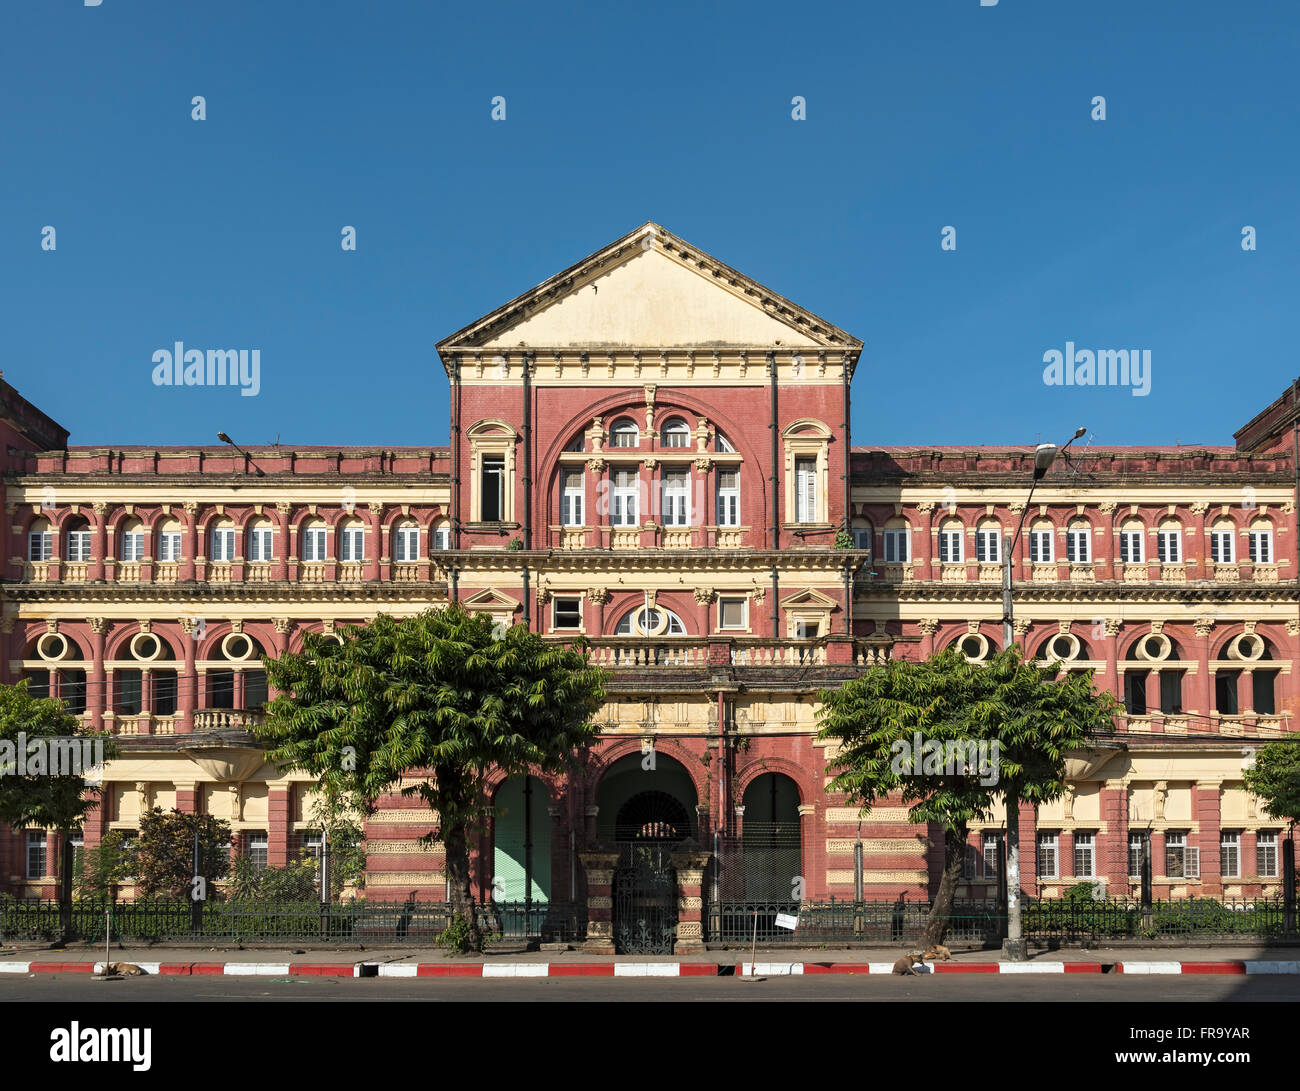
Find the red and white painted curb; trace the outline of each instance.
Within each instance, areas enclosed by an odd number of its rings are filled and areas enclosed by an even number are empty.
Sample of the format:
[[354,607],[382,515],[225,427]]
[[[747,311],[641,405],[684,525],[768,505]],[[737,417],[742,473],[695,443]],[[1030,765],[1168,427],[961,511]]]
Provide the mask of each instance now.
[[[338,977],[498,978],[754,976],[833,974],[891,974],[893,962],[832,963],[774,962],[718,963],[714,962],[490,963],[282,963],[252,962],[202,963],[134,962],[148,976],[315,976]],[[1300,961],[1225,960],[1217,961],[1119,961],[1115,963],[1034,961],[1019,963],[997,961],[945,962],[917,964],[917,973],[1045,974],[1114,973],[1144,975],[1160,974],[1245,975],[1300,974]],[[0,974],[99,973],[103,962],[0,961]]]

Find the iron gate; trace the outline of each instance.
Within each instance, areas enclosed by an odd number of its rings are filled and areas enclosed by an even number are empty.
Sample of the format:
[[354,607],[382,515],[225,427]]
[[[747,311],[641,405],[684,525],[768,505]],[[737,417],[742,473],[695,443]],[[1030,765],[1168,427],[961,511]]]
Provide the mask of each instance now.
[[614,874],[612,919],[616,951],[622,954],[671,954],[676,937],[677,919],[677,884],[675,870],[671,864],[670,853],[681,847],[677,841],[638,840],[619,843],[620,863]]

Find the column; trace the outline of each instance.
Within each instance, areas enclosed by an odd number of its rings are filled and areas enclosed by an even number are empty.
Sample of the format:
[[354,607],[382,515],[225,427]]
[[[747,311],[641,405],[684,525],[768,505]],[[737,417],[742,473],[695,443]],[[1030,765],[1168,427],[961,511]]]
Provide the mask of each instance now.
[[196,642],[192,620],[187,619],[182,622],[183,636],[183,664],[181,673],[178,679],[178,702],[177,706],[180,717],[179,729],[191,733],[194,729],[194,712],[199,705],[198,693],[202,682],[196,671],[195,664]]
[[87,581],[101,581],[105,579],[104,559],[106,555],[106,529],[105,520],[107,512],[107,504],[103,502],[95,502],[92,506],[93,516],[90,521],[92,536],[91,558],[87,570]]
[[914,578],[927,579],[937,578],[932,569],[934,553],[933,502],[924,502],[917,505],[917,525],[911,532],[911,548],[915,548],[913,572]]
[[670,859],[676,871],[677,880],[678,908],[677,938],[673,950],[674,955],[704,951],[702,921],[702,889],[704,870],[711,856],[708,851],[692,852],[670,853]]
[[1198,684],[1196,688],[1201,708],[1194,710],[1203,718],[1208,730],[1213,731],[1218,730],[1218,721],[1212,718],[1216,708],[1215,689],[1215,677],[1210,668],[1213,618],[1196,619],[1194,629],[1197,637],[1198,669]]
[[290,527],[290,517],[291,505],[286,502],[278,502],[275,507],[279,523],[276,529],[277,542],[273,552],[274,559],[271,568],[271,580],[281,581],[289,578],[288,562],[292,551],[292,543]]
[[929,618],[919,620],[918,627],[922,635],[921,648],[922,659],[928,659],[934,652],[934,639],[939,623],[938,619]]
[[373,503],[368,506],[369,541],[362,577],[367,581],[378,581],[380,577],[380,556],[389,556],[387,537],[387,528],[382,525],[383,503]]
[[824,836],[819,839],[816,809],[816,805],[812,803],[801,803],[797,808],[800,818],[801,862],[804,873],[805,900],[813,900],[813,891],[827,892],[826,871],[827,856]]
[[1160,712],[1161,706],[1161,685],[1159,668],[1148,670],[1145,682],[1145,691],[1148,715],[1151,719],[1150,727],[1153,732],[1164,732],[1163,719]]
[[1190,840],[1200,848],[1201,894],[1221,896],[1223,888],[1221,869],[1221,806],[1220,781],[1207,780],[1196,783],[1192,786],[1193,800],[1193,818],[1199,822],[1199,833],[1189,835]]
[[1104,653],[1106,677],[1105,687],[1122,702],[1123,694],[1121,682],[1118,672],[1117,638],[1122,626],[1122,620],[1113,618],[1107,618],[1103,620],[1105,634],[1104,641]]
[[[1262,887],[1258,880],[1257,837],[1255,830],[1243,830],[1240,839],[1240,878],[1243,896],[1253,896],[1261,893]],[[1247,885],[1249,879],[1254,881]],[[1279,876],[1281,871],[1279,866]]]
[[191,581],[197,578],[197,559],[198,555],[197,524],[198,505],[194,502],[187,502],[183,505],[184,519],[182,553],[178,568],[178,580]]
[[1101,790],[1100,813],[1106,832],[1098,835],[1098,858],[1097,873],[1106,881],[1107,893],[1125,893],[1128,888],[1128,827],[1129,809],[1127,785],[1123,782],[1108,782],[1103,783]]
[[273,785],[269,788],[268,811],[268,866],[281,867],[287,866],[289,858],[289,838],[292,803],[291,796],[292,788],[288,785],[279,786]]
[[91,629],[91,659],[88,674],[87,708],[91,715],[91,728],[96,731],[104,730],[103,717],[107,700],[107,679],[104,662],[106,621],[103,617],[88,618]]
[[[612,937],[612,909],[613,875],[618,859],[618,853],[584,852],[579,854],[586,876],[588,913],[587,939],[583,946],[584,950],[594,953],[613,954],[615,949]],[[589,816],[593,808],[588,808]]]

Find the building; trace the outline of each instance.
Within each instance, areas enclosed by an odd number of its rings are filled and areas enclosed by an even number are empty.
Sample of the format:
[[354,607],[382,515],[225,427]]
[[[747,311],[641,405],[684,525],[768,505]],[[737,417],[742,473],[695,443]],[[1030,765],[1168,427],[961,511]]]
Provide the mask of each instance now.
[[[311,840],[311,783],[270,769],[243,731],[267,696],[260,659],[384,612],[401,616],[452,600],[563,642],[583,635],[612,676],[600,743],[574,778],[492,779],[490,821],[472,862],[481,896],[597,905],[619,925],[619,900],[604,897],[620,852],[641,841],[678,850],[679,939],[696,940],[714,853],[733,897],[777,901],[854,898],[860,878],[865,899],[928,898],[941,868],[938,831],[911,825],[901,805],[859,813],[825,789],[828,754],[815,737],[816,693],[891,657],[921,657],[954,644],[976,660],[1001,646],[1000,553],[1024,510],[1034,454],[1030,447],[878,447],[850,433],[849,398],[862,342],[655,225],[646,224],[439,343],[452,394],[449,448],[77,448],[51,419],[3,385],[4,485],[9,538],[1,620],[8,680],[25,677],[120,737],[122,756],[108,766],[104,802],[84,831],[88,847],[153,805],[208,812],[232,822],[238,850],[281,865]],[[1127,703],[1116,749],[1078,756],[1064,800],[1020,815],[1028,889],[1050,896],[1085,878],[1128,893],[1145,838],[1152,844],[1157,894],[1255,895],[1278,887],[1283,830],[1243,789],[1244,750],[1295,729],[1300,622],[1296,568],[1298,381],[1222,447],[1088,448],[1038,485],[1014,562],[1017,637],[1035,658],[1087,669]],[[431,815],[396,795],[367,826],[368,899],[439,899],[445,893],[441,852],[419,848]],[[0,889],[32,896],[54,891],[57,845],[46,831],[0,832]],[[974,832],[963,894],[988,895],[1001,817]]]

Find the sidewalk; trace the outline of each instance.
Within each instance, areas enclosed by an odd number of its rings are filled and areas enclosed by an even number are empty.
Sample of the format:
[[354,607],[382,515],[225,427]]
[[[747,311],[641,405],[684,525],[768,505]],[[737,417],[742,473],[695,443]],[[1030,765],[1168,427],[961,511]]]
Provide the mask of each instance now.
[[[901,950],[800,950],[760,949],[751,959],[749,951],[711,951],[688,955],[598,955],[579,950],[488,953],[477,957],[448,957],[438,948],[410,947],[358,950],[283,948],[238,949],[138,947],[113,948],[111,961],[138,965],[146,974],[190,975],[387,977],[611,977],[890,973]],[[1005,963],[997,950],[957,951],[951,961],[918,965],[918,972],[963,973],[1278,974],[1300,974],[1300,948],[1268,948],[1255,945],[1187,949],[1063,950],[1033,953],[1026,963]],[[80,945],[59,952],[37,944],[18,944],[0,949],[0,974],[93,973],[103,965],[104,953]]]

